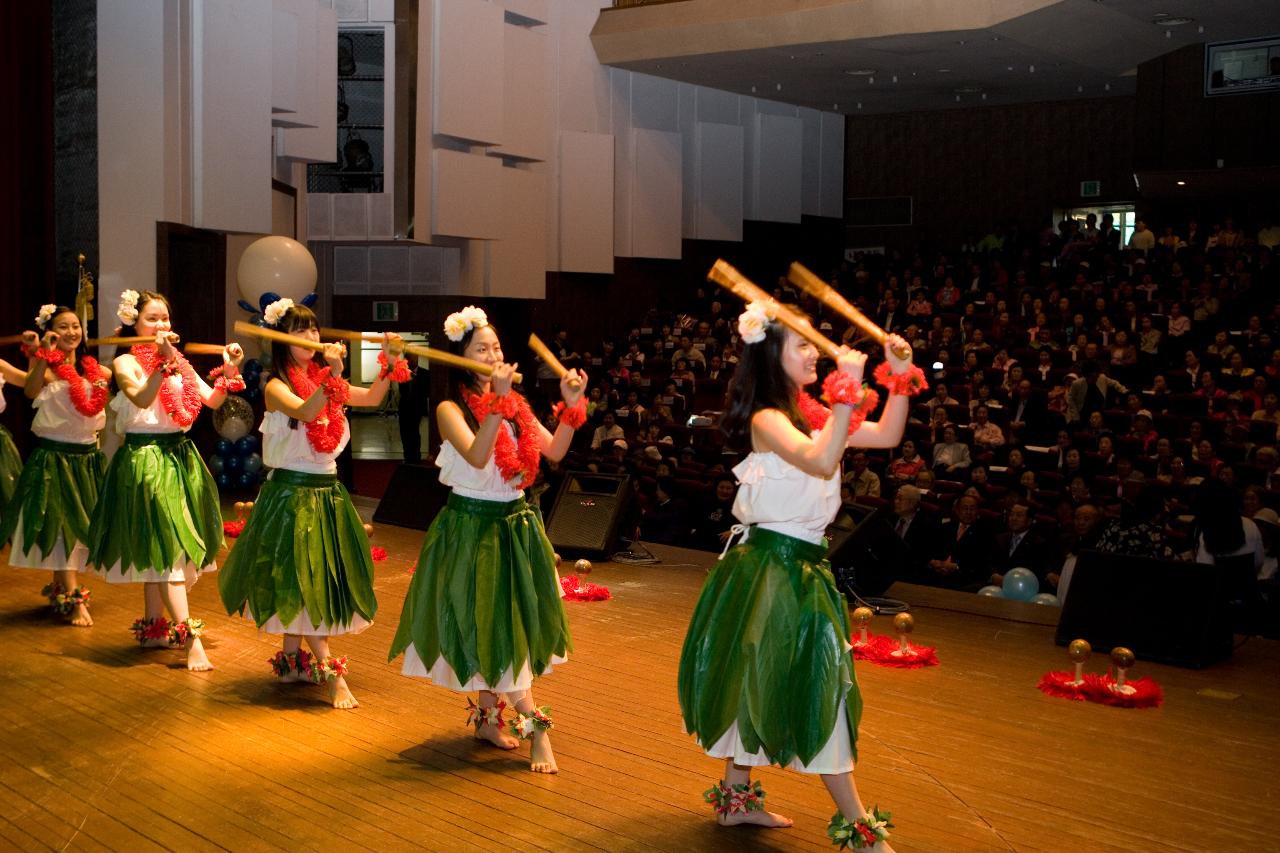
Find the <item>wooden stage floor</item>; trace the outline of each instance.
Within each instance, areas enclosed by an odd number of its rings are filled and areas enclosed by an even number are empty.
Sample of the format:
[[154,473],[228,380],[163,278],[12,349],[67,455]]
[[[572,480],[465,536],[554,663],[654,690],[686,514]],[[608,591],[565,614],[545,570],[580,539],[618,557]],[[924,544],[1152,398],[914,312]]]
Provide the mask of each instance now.
[[[356,711],[332,711],[316,687],[274,684],[266,663],[277,642],[218,608],[215,579],[208,576],[193,589],[193,613],[206,619],[213,673],[187,674],[177,652],[138,649],[127,628],[141,612],[141,590],[93,581],[95,628],[61,627],[45,616],[41,575],[0,566],[0,849],[389,850],[828,850],[824,827],[834,809],[818,779],[771,768],[761,772],[771,808],[796,818],[793,830],[718,829],[700,795],[721,771],[682,731],[675,690],[677,659],[688,618],[712,554],[655,547],[661,566],[599,565],[590,579],[612,588],[612,602],[567,603],[576,645],[574,658],[537,684],[537,700],[554,707],[559,776],[537,776],[527,771],[527,746],[516,755],[485,747],[469,738],[461,696],[404,676],[384,661],[422,533],[381,525],[372,540],[391,553],[378,567],[379,620],[367,633],[334,644],[351,658],[350,685],[362,704]],[[1268,850],[1276,847],[1280,648],[1273,642],[1251,640],[1227,663],[1201,672],[1140,664],[1133,675],[1154,675],[1165,687],[1166,703],[1157,710],[1125,710],[1048,698],[1034,688],[1042,672],[1067,666],[1042,609],[908,587],[918,625],[913,640],[937,646],[942,666],[913,672],[857,665],[866,708],[861,730],[858,781],[865,799],[893,810],[897,850]],[[873,630],[890,633],[889,619],[880,617]]]

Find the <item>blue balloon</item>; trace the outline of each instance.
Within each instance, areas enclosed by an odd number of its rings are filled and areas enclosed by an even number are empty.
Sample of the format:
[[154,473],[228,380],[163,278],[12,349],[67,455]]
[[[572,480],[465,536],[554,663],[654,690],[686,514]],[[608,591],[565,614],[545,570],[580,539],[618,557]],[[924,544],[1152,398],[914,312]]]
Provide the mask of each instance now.
[[237,302],[238,306],[244,310],[252,314],[258,311],[249,303],[243,299],[238,299]]
[[1048,593],[1038,593],[1031,600],[1032,603],[1049,606],[1060,607],[1061,603],[1055,594]]
[[270,304],[277,301],[281,298],[278,293],[271,291],[267,291],[260,295],[259,302],[260,308],[263,312]]
[[236,449],[239,454],[244,455],[252,453],[258,449],[258,438],[253,435],[247,435],[235,441]]
[[261,363],[255,358],[250,358],[245,362],[244,367],[246,371],[259,372],[261,369]]
[[214,445],[214,453],[218,455],[225,456],[232,452],[233,446],[231,442],[225,439],[218,439]]
[[1034,573],[1025,568],[1015,568],[1005,572],[1002,589],[1006,598],[1019,601],[1030,602],[1039,591],[1039,582]]
[[218,486],[223,489],[230,487],[231,483],[231,475],[224,471],[215,475],[215,481]]
[[258,481],[258,477],[256,473],[252,473],[247,471],[244,471],[239,474],[237,481],[238,485],[243,488],[249,488],[255,486]]
[[256,474],[262,469],[262,459],[260,455],[256,453],[251,453],[245,457],[243,465],[245,472]]
[[232,454],[224,457],[224,471],[231,473],[238,473],[243,470],[244,460],[242,456]]
[[299,300],[302,305],[309,308],[313,306],[318,299],[318,293],[313,292],[303,297]]
[[209,471],[215,475],[221,473],[224,469],[224,459],[221,455],[215,454],[209,457],[208,462]]
[[1001,587],[993,585],[987,585],[980,589],[977,594],[982,597],[1003,598],[1005,597]]

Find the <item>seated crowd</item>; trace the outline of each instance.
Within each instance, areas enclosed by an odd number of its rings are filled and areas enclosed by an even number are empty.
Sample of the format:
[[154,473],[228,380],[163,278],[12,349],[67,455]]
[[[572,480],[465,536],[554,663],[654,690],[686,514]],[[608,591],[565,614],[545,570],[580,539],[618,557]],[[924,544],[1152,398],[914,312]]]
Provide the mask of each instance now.
[[[864,256],[832,273],[832,284],[879,325],[909,339],[933,387],[916,401],[902,444],[891,454],[849,450],[842,473],[845,503],[881,508],[903,543],[903,580],[976,591],[1019,565],[1036,572],[1043,590],[1064,594],[1076,553],[1087,548],[1142,556],[1211,559],[1252,549],[1261,580],[1275,574],[1274,533],[1279,496],[1280,276],[1271,249],[1244,236],[1232,224],[1153,239],[1143,222],[1126,249],[1107,220],[1097,228],[1091,218],[1034,233],[994,233],[955,252]],[[745,449],[727,448],[714,424],[737,360],[736,316],[742,307],[700,288],[678,312],[648,311],[625,336],[576,349],[561,332],[553,344],[561,359],[591,375],[590,422],[559,469],[631,474],[642,539],[719,551],[728,536],[735,485],[731,471]],[[802,306],[828,338],[854,344],[858,330],[779,279],[774,297]],[[1205,517],[1225,503],[1242,519],[1240,533],[1204,536]],[[555,381],[543,370],[540,386]]]

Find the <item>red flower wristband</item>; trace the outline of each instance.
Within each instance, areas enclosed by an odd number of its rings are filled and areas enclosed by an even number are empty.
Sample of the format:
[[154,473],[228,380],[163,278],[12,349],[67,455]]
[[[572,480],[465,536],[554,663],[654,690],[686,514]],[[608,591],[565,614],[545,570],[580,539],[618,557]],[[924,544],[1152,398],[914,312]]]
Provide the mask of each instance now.
[[34,351],[33,357],[38,360],[43,360],[50,366],[55,366],[61,364],[65,357],[65,353],[60,350],[39,348]]
[[844,404],[853,408],[848,432],[855,432],[879,403],[879,397],[875,390],[861,383],[851,375],[838,371],[832,371],[823,381],[823,398],[829,405]]
[[905,373],[892,373],[889,362],[881,363],[875,370],[873,375],[875,380],[889,391],[891,395],[915,396],[927,390],[928,386],[923,372],[918,366],[912,365]]
[[559,422],[576,430],[583,426],[587,420],[586,403],[585,399],[581,398],[571,407],[562,402],[556,403],[552,410]]
[[380,352],[376,358],[381,367],[378,377],[380,379],[390,376],[391,380],[397,383],[402,383],[410,380],[411,376],[408,365],[407,360],[403,358],[399,358],[389,365],[386,354]]

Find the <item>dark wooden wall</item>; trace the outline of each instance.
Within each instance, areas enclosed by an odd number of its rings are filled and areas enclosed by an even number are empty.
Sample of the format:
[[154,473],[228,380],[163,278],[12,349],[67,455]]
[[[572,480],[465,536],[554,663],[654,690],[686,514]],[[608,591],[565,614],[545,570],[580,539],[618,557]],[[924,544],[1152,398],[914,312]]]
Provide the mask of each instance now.
[[914,224],[906,227],[852,229],[849,235],[849,245],[915,246],[922,241],[949,243],[980,236],[996,222],[1012,219],[1031,225],[1048,217],[1053,206],[1073,206],[1084,203],[1079,194],[1081,180],[1101,180],[1102,202],[1133,199],[1134,98],[1109,98],[864,117],[850,116],[846,123],[845,183],[848,197],[913,196]]
[[1134,128],[1135,132],[1134,165],[1137,170],[1214,169],[1222,159],[1222,167],[1229,169],[1280,165],[1280,94],[1265,94],[1204,97],[1204,46],[1192,45],[1139,66]]

